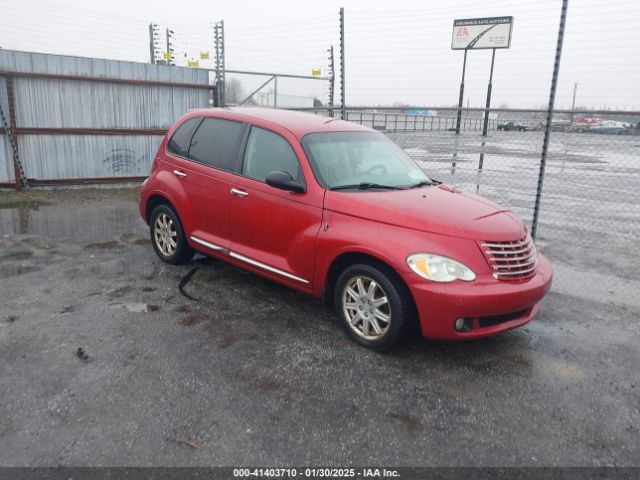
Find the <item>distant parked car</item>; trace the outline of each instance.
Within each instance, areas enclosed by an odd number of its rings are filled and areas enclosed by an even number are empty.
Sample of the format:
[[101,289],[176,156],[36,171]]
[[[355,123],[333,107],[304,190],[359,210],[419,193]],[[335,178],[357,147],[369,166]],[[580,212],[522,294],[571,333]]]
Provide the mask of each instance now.
[[254,108],[228,108],[193,111],[179,119],[164,138],[155,157],[149,178],[141,185],[140,213],[149,226],[153,247],[161,260],[175,265],[191,260],[196,250],[333,304],[344,329],[358,344],[381,351],[392,347],[417,320],[425,338],[461,340],[483,337],[521,326],[533,319],[552,282],[552,267],[546,258],[539,254],[523,222],[513,213],[488,200],[429,178],[404,151],[378,131],[345,121],[296,112]]
[[598,134],[619,135],[631,134],[634,131],[630,128],[626,128],[621,126],[596,126],[585,130],[586,133]]
[[508,123],[503,123],[499,124],[497,128],[498,130],[509,131],[524,131],[528,130],[528,127],[524,125],[517,122],[506,122]]

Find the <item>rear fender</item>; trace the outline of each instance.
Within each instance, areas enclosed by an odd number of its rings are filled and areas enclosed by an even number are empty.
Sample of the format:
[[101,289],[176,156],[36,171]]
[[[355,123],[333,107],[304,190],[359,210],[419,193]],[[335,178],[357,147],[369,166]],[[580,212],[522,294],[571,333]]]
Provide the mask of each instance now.
[[[162,170],[155,175],[147,200],[153,196],[160,196],[168,200],[171,204],[179,217],[185,233],[193,230],[195,225],[193,212],[188,199],[183,183],[168,170]],[[152,212],[147,212],[148,216]]]

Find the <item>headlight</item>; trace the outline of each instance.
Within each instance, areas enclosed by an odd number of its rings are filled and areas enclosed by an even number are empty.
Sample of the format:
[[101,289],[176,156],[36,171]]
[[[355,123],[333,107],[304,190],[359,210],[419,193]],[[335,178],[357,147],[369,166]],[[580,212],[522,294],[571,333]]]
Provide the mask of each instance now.
[[475,273],[465,265],[452,259],[439,255],[424,253],[417,253],[409,256],[406,261],[407,265],[416,273],[423,278],[436,282],[452,282],[457,279],[468,282],[475,280]]

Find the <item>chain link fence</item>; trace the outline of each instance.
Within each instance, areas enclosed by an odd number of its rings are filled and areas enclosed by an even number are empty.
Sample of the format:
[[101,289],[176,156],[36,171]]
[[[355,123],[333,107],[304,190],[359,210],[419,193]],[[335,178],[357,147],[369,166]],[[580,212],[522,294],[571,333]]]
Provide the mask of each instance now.
[[282,73],[272,73],[230,70],[225,71],[225,106],[235,105],[290,109],[301,108],[326,107],[332,103],[333,78],[324,76],[299,75]]
[[[294,109],[339,117],[382,131],[409,153],[433,177],[487,197],[516,212],[531,229],[537,203],[539,207],[536,244],[552,258],[562,288],[582,298],[603,295],[601,300],[638,305],[640,253],[640,129],[640,106],[636,92],[640,71],[634,62],[639,40],[629,33],[637,29],[629,15],[629,2],[609,5],[604,13],[599,2],[583,2],[562,13],[556,0],[528,1],[508,4],[498,0],[483,3],[479,9],[442,4],[415,10],[350,10],[276,23],[227,21],[223,38],[224,103]],[[91,56],[145,61],[150,54],[172,63],[206,70],[211,88],[220,72],[219,41],[213,21],[160,25],[117,16],[90,14],[91,28],[86,28],[87,13],[69,7],[33,5],[22,6],[31,16],[9,8],[0,20],[2,47],[75,54],[75,45],[40,28],[38,33],[22,34],[44,9],[48,15],[64,15],[67,26],[76,26],[75,44],[83,44]],[[460,131],[456,133],[458,109],[450,105],[431,108],[413,108],[407,105],[442,104],[458,99],[462,54],[451,50],[451,20],[463,17],[501,15],[508,13],[516,18],[512,47],[497,54],[493,81],[492,105],[487,124],[487,135],[483,134],[490,52],[472,52],[467,62]],[[557,90],[544,176],[540,175],[551,78]],[[556,44],[558,19],[567,20],[567,32],[561,58]],[[128,103],[108,102],[114,112],[129,111]],[[33,128],[21,133],[34,135]],[[128,125],[108,125],[120,129]]]
[[[557,272],[556,279],[567,289],[596,296],[600,295],[615,303],[630,304],[637,302],[640,285],[637,273],[640,263],[640,131],[640,113],[579,112],[555,113],[553,118],[545,173],[543,178],[537,240],[538,247],[552,259]],[[519,215],[530,229],[538,191],[545,113],[539,110],[491,110],[486,137],[482,135],[484,109],[463,112],[459,134],[456,134],[456,109],[414,108],[392,109],[348,109],[346,119],[382,131],[419,163],[430,176],[491,199]]]

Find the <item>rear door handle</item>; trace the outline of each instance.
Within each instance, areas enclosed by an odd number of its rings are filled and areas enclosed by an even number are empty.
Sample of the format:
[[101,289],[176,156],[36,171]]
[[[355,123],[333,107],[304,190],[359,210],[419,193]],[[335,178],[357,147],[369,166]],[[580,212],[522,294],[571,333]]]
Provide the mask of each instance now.
[[248,192],[244,191],[234,188],[233,187],[230,191],[231,194],[233,195],[245,197],[244,196],[249,196]]
[[175,176],[180,177],[186,177],[187,175],[187,174],[183,172],[178,170],[174,170],[173,173]]

